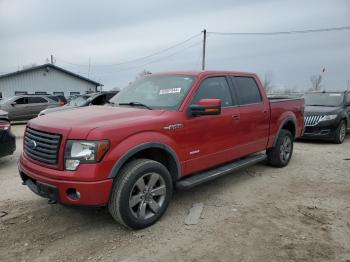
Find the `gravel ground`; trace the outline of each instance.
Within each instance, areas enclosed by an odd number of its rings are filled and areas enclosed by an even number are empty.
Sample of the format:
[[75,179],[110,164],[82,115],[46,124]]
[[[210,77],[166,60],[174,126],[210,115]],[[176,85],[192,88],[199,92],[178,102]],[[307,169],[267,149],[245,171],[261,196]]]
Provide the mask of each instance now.
[[[189,191],[177,191],[166,213],[160,221],[148,229],[132,231],[123,228],[112,219],[105,208],[70,207],[59,205],[48,205],[46,200],[36,196],[21,184],[17,171],[17,162],[21,149],[23,125],[15,125],[14,130],[18,138],[18,149],[13,156],[0,159],[0,261],[350,261],[350,137],[341,145],[319,142],[295,142],[294,155],[288,167],[280,169],[261,164],[197,187]],[[203,203],[204,208],[197,225],[185,225],[184,220],[194,203]]]

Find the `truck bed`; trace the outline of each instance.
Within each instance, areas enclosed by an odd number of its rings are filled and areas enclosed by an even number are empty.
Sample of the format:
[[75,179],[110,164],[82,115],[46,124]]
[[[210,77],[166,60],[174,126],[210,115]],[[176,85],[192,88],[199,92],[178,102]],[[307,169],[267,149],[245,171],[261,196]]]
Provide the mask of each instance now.
[[304,108],[304,99],[300,97],[284,96],[276,96],[272,97],[269,97],[270,107],[270,126],[269,147],[272,146],[275,139],[275,135],[278,134],[279,129],[281,121],[281,119],[291,118],[296,121],[296,127],[295,138],[301,137],[304,129],[304,114],[303,116]]

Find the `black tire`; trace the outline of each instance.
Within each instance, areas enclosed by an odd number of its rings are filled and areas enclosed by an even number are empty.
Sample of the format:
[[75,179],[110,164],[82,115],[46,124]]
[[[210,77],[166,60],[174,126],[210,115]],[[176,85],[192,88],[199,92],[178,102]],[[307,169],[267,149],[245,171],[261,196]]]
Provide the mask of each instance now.
[[347,126],[346,127],[346,122],[343,120],[342,120],[337,128],[335,132],[335,136],[333,142],[337,144],[341,144],[343,143],[345,139]]
[[[113,218],[120,223],[125,226],[132,229],[141,229],[150,226],[159,220],[166,210],[171,199],[173,191],[173,182],[170,174],[166,167],[160,163],[149,159],[135,159],[128,163],[118,174],[114,182],[108,206],[109,211]],[[154,176],[157,176],[156,188],[149,186],[154,182],[150,182]],[[162,191],[162,195],[154,196],[154,190]],[[140,185],[138,185],[143,183],[143,191],[140,190]],[[156,212],[153,211],[155,207],[159,207]],[[137,203],[132,208],[131,206],[137,201]],[[133,203],[133,199],[138,199]]]
[[[267,150],[267,154],[268,158],[267,159],[269,164],[276,167],[285,167],[289,162],[292,156],[293,150],[293,143],[294,139],[293,136],[290,131],[283,129],[279,132],[279,133],[275,146]],[[282,150],[284,150],[285,146],[286,141],[289,141],[290,145],[290,150],[288,155],[284,154],[282,154]]]

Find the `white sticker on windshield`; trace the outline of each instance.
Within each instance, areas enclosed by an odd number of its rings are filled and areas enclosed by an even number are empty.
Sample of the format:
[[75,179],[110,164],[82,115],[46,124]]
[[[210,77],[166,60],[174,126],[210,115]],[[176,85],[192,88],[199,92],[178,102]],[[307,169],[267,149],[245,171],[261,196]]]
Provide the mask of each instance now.
[[169,89],[161,89],[159,92],[160,95],[164,94],[168,94],[179,93],[181,92],[181,88],[171,88]]
[[329,96],[341,96],[341,94],[329,94]]

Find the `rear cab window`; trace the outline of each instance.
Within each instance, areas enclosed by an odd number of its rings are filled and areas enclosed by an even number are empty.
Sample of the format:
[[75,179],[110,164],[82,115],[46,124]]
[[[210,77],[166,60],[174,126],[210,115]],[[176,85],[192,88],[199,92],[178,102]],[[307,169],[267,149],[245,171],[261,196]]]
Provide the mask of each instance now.
[[239,104],[242,105],[246,105],[260,103],[262,102],[262,96],[259,88],[254,78],[253,77],[237,76],[232,76],[231,78],[233,81],[236,92],[238,99]]

